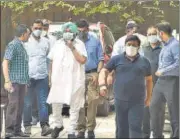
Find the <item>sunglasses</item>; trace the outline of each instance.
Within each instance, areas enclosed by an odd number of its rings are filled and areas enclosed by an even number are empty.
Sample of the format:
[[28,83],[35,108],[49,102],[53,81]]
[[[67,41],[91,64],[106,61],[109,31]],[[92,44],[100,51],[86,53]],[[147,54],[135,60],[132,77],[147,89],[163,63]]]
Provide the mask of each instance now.
[[157,35],[157,33],[149,33],[151,34],[147,34],[147,36]]

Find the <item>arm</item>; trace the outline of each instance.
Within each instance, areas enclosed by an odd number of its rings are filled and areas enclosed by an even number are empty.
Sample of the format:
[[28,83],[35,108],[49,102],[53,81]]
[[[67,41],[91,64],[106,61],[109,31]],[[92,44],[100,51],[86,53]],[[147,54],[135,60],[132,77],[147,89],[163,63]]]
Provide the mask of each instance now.
[[9,71],[9,65],[8,67],[9,63],[9,60],[4,59],[2,63],[2,68],[5,81],[5,83],[10,82]]
[[153,85],[152,76],[147,76],[145,77],[146,83],[146,93],[147,93],[145,101],[146,106],[149,106],[150,104],[151,99],[152,95]]
[[179,43],[178,45],[171,48],[171,52],[174,60],[174,63],[164,68],[159,70],[162,74],[166,74],[166,73],[174,70],[178,68],[179,66]]
[[73,54],[76,60],[81,64],[85,64],[87,59],[86,57],[82,55],[73,47],[74,48],[71,48]]
[[102,61],[104,60],[100,61],[98,65],[97,71],[99,74],[104,65],[104,61]]
[[97,71],[99,73],[103,67],[104,65],[104,56],[102,47],[100,41],[98,41],[97,53],[98,61],[99,61]]

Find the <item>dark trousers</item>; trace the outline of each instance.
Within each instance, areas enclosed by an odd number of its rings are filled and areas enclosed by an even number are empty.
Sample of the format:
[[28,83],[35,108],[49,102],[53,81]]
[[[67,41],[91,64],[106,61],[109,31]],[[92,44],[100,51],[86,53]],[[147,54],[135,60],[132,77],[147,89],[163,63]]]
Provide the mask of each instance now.
[[38,102],[37,104],[38,99],[37,101],[37,95],[33,95],[33,99],[32,102],[33,100],[32,107],[32,117],[37,119],[38,120],[39,120],[38,107]]
[[49,119],[48,112],[48,106],[46,102],[48,95],[48,78],[44,78],[46,79],[41,79],[37,80],[31,79],[30,82],[31,82],[29,88],[28,87],[28,92],[26,96],[25,95],[24,104],[24,114],[23,118],[24,126],[31,126],[32,118],[32,104],[34,101],[34,94],[37,98],[38,108],[40,124],[41,124],[41,127],[47,124],[48,124]]
[[166,77],[160,77],[157,82],[154,88],[153,93],[152,99],[150,107],[150,111],[152,124],[153,137],[155,138],[159,138],[162,137],[162,121],[160,116],[158,116],[160,110],[161,111],[163,109],[163,105],[166,101],[167,103],[170,116],[171,125],[172,129],[172,137],[174,138],[178,138],[179,136],[179,77],[168,76]]
[[142,138],[142,128],[141,130],[143,118],[144,105],[143,101],[142,103],[134,103],[126,101],[116,100],[115,101],[116,119],[116,138]]
[[[1,117],[0,130],[0,134],[2,132],[3,122],[4,119],[6,119],[6,113],[7,107],[5,103],[3,108],[2,106],[0,111],[1,113]],[[3,116],[4,113],[4,118]]]
[[7,107],[6,117],[5,128],[7,129],[5,129],[7,133],[11,133],[15,132],[16,133],[21,131],[22,116],[23,112],[24,102],[24,97],[26,89],[26,85],[17,84],[13,84],[14,90],[14,92],[10,93],[9,93],[8,97],[9,101]]

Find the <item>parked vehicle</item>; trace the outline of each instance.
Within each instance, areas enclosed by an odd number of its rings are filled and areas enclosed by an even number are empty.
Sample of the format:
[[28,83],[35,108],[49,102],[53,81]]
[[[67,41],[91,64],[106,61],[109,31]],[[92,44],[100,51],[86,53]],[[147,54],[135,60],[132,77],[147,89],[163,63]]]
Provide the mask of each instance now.
[[[104,23],[99,22],[97,23],[90,23],[89,27],[90,31],[94,32],[100,40],[103,50],[105,62],[105,65],[109,59],[110,59],[112,51],[113,46],[115,42],[114,36],[113,35],[109,27],[104,24]],[[110,109],[110,108],[114,106],[114,97],[112,89],[112,86],[109,87],[109,92],[107,97],[105,98],[107,99],[103,99],[101,103],[98,107],[97,114],[97,116],[108,116]],[[49,33],[53,35],[58,39],[62,38],[62,24],[66,22],[53,22],[55,23],[51,23],[49,27]],[[64,106],[67,107],[67,105]],[[67,111],[66,109],[65,111]]]

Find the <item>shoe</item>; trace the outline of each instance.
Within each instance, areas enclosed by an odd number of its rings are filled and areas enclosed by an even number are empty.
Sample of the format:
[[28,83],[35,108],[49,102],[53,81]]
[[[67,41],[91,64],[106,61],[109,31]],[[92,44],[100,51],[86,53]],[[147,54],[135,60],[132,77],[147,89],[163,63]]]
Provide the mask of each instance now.
[[25,126],[24,134],[31,135],[31,126]]
[[76,139],[76,138],[75,134],[68,134],[68,139]]
[[86,138],[85,137],[85,132],[78,132],[77,138],[82,139]]
[[17,137],[30,137],[30,135],[25,134],[21,131],[13,134]]
[[39,122],[38,118],[34,117],[32,117],[32,120],[31,124],[33,125],[37,125],[38,121]]
[[52,138],[57,138],[58,137],[60,132],[65,128],[63,126],[60,128],[55,127],[52,132],[51,135]]
[[5,139],[8,139],[12,137],[14,137],[16,136],[12,133],[5,133]]
[[46,136],[50,134],[51,134],[52,130],[48,125],[44,125],[42,128],[41,136]]
[[94,131],[88,131],[88,138],[91,139],[95,139],[95,136]]

